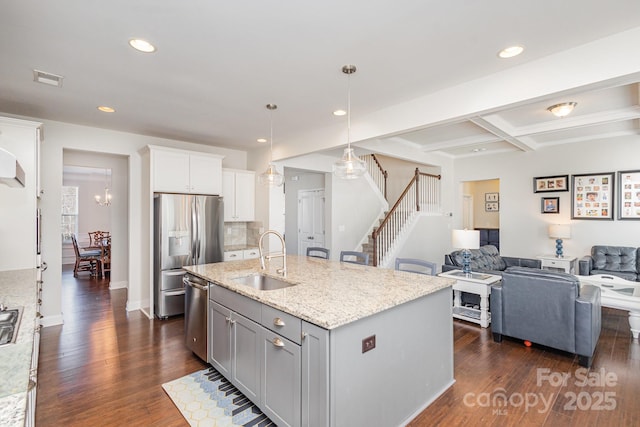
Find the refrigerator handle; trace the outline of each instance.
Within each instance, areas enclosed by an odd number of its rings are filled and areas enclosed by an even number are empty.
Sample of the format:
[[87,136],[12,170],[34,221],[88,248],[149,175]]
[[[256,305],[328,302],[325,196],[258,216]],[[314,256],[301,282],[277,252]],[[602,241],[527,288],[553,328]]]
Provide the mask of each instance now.
[[190,208],[191,215],[191,264],[195,266],[197,257],[196,254],[196,247],[197,225],[197,215],[196,210],[195,197],[191,197],[191,210]]
[[194,239],[196,249],[194,265],[199,264],[200,256],[200,220],[201,222],[199,204],[197,195],[194,199],[195,210],[196,226],[196,231]]

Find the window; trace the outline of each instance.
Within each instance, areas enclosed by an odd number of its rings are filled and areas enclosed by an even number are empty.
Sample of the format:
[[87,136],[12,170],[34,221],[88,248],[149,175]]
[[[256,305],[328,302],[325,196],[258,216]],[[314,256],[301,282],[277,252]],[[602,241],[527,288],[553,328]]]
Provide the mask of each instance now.
[[63,242],[67,243],[71,243],[71,237],[73,234],[77,235],[78,229],[78,186],[62,186],[62,204],[61,227]]

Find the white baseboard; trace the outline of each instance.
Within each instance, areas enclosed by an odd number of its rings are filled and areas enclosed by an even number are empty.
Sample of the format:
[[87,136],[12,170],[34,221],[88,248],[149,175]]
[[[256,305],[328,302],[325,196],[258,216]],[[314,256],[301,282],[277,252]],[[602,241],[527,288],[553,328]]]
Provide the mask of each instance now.
[[111,290],[118,289],[127,288],[128,286],[128,282],[126,281],[120,281],[116,282],[110,281],[109,285],[109,289]]
[[47,327],[52,326],[61,325],[64,323],[62,314],[58,315],[50,316],[44,316],[44,317],[40,319],[40,325],[43,327]]

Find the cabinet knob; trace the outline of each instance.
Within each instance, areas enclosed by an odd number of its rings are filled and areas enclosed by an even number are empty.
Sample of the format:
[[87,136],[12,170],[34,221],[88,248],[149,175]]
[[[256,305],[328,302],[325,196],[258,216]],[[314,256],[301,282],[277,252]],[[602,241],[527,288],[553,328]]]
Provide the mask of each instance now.
[[273,324],[276,326],[285,326],[285,323],[281,318],[277,317],[275,319],[274,317]]
[[281,348],[285,346],[284,342],[279,338],[277,337],[273,339],[272,344],[277,347],[279,347]]

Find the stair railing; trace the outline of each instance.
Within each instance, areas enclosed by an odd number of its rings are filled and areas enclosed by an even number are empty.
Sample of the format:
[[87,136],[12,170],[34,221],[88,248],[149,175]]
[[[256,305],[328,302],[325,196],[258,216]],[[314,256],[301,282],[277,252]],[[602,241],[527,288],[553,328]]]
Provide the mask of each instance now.
[[396,240],[398,235],[410,219],[418,212],[438,212],[440,208],[440,187],[439,182],[442,175],[434,175],[420,172],[417,167],[414,176],[404,190],[398,200],[387,214],[377,229],[373,231],[372,235],[373,243],[373,265],[376,266],[380,264],[386,255],[392,248]]
[[367,170],[375,183],[383,195],[386,200],[387,198],[387,184],[388,172],[383,168],[374,153],[360,157],[365,162],[367,166]]

